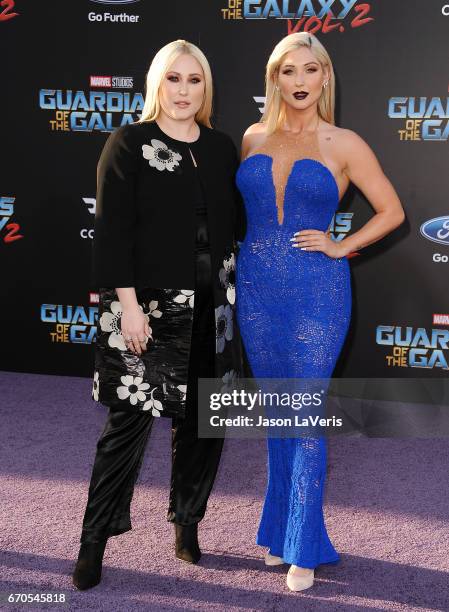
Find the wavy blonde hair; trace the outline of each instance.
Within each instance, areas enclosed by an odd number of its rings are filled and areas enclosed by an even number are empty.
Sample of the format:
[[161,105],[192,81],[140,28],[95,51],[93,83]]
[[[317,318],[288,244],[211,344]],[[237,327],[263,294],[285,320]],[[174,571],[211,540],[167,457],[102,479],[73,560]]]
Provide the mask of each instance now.
[[208,61],[205,55],[197,46],[183,39],[179,39],[171,42],[160,49],[153,58],[146,77],[146,93],[143,110],[140,118],[137,122],[155,121],[158,117],[161,111],[159,92],[162,81],[168,71],[175,60],[182,54],[191,54],[200,64],[204,74],[205,84],[205,90],[202,104],[195,116],[196,121],[203,124],[208,127],[212,127],[210,121],[212,110],[213,88],[211,69]]
[[323,69],[328,68],[329,72],[328,86],[324,88],[318,101],[318,115],[324,120],[335,125],[335,76],[331,60],[325,48],[315,36],[307,32],[300,32],[287,35],[274,48],[267,63],[265,80],[266,90],[266,101],[264,113],[261,121],[267,124],[266,133],[270,134],[280,127],[285,119],[285,104],[281,96],[281,92],[275,88],[279,69],[286,54],[302,47],[309,48]]

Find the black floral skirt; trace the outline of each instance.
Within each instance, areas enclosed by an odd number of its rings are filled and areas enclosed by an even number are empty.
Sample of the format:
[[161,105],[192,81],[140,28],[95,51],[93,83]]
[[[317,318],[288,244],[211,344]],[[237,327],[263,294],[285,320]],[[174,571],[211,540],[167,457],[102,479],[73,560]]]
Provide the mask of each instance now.
[[[136,290],[137,299],[151,329],[152,340],[148,342],[146,351],[139,356],[128,350],[121,332],[122,308],[115,289],[100,289],[99,311],[95,349],[95,367],[92,398],[113,410],[148,411],[155,416],[181,417],[185,415],[190,355],[192,339],[207,347],[211,344],[206,338],[212,337],[215,342],[215,362],[211,370],[227,386],[232,385],[242,370],[242,358],[241,343],[235,320],[234,254],[225,258],[214,283],[209,252],[196,252],[196,280],[194,289],[165,289],[148,287]],[[208,327],[205,320],[210,321],[210,334]],[[197,324],[193,335],[194,318]]]
[[155,416],[183,416],[185,408],[188,368],[194,309],[193,311],[195,291],[149,288],[136,290],[139,305],[148,321],[153,339],[148,342],[146,350],[140,356],[127,349],[121,330],[122,308],[115,289],[100,289],[99,313],[95,354],[95,368],[92,398],[113,409],[135,411],[149,411]]

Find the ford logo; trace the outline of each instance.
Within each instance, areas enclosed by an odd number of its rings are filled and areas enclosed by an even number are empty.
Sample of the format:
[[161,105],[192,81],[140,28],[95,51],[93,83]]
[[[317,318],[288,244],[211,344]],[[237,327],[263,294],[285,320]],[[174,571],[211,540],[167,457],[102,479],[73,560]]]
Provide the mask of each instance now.
[[420,228],[420,233],[426,238],[434,242],[441,243],[439,244],[449,245],[449,216],[436,217],[438,218],[431,219],[423,223]]
[[91,1],[96,3],[103,4],[117,5],[134,3],[140,1],[138,0],[91,0]]

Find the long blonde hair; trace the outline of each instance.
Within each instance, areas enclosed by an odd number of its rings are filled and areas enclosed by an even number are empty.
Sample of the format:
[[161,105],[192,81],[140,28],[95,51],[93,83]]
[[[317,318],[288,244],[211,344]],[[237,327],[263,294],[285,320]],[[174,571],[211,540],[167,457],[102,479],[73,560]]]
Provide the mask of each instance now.
[[196,121],[203,124],[208,127],[211,127],[210,119],[212,112],[213,86],[210,66],[206,57],[198,47],[182,38],[171,42],[160,49],[153,58],[146,77],[146,94],[141,116],[138,122],[155,121],[158,117],[161,111],[161,106],[159,96],[160,87],[163,79],[173,63],[181,54],[191,54],[200,64],[204,74],[205,84],[205,90],[202,104],[195,116]]
[[261,121],[267,124],[266,133],[270,134],[280,127],[285,119],[285,104],[282,99],[281,93],[276,87],[276,78],[284,57],[287,53],[303,47],[308,47],[324,69],[326,66],[330,72],[327,86],[323,90],[318,102],[318,115],[328,123],[335,124],[335,76],[331,60],[325,48],[315,36],[307,32],[299,32],[285,36],[274,48],[269,58],[266,69],[266,101],[264,113]]

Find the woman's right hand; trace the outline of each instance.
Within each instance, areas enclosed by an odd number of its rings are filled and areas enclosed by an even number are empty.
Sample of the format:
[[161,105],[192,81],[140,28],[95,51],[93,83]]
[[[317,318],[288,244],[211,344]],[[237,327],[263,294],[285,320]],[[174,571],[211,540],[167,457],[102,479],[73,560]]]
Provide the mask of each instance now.
[[137,304],[137,306],[123,310],[121,318],[121,331],[128,349],[137,354],[141,355],[143,351],[147,351],[147,343],[150,338],[152,339],[151,331],[146,317],[141,309]]

